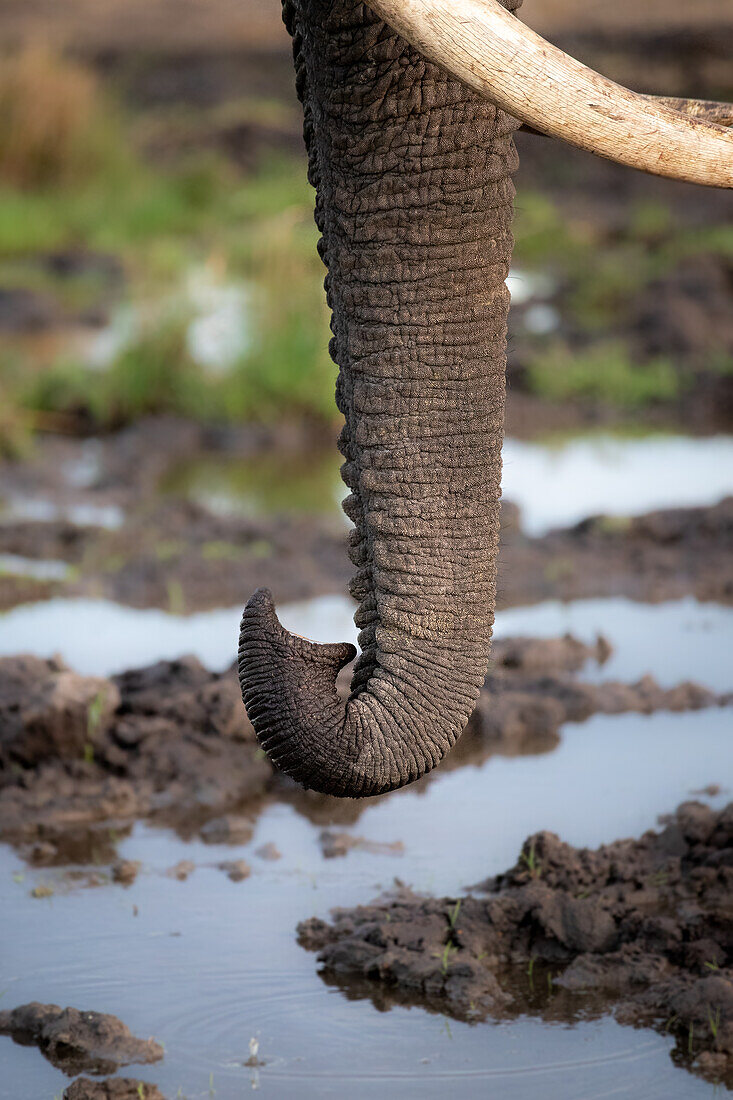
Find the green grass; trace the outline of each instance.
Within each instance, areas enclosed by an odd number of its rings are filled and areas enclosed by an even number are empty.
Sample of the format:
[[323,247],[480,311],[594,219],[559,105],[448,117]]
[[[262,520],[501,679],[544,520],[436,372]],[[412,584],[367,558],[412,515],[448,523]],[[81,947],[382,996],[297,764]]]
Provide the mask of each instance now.
[[[81,414],[97,429],[112,427],[149,413],[170,412],[206,420],[271,420],[284,415],[332,420],[335,369],[327,353],[329,334],[322,265],[317,255],[312,191],[307,182],[304,159],[275,157],[264,160],[255,174],[243,177],[217,153],[199,151],[162,166],[149,163],[136,151],[136,126],[100,94],[90,74],[71,63],[38,51],[19,55],[0,85],[0,208],[0,274],[3,284],[54,295],[64,307],[78,310],[93,302],[101,289],[89,280],[54,279],[34,257],[63,248],[110,253],[122,259],[131,303],[163,300],[191,267],[213,256],[229,278],[250,281],[255,288],[256,339],[227,377],[209,377],[192,361],[186,347],[186,328],[191,317],[160,310],[106,371],[92,371],[68,353],[44,369],[6,349],[0,362],[0,388],[3,392],[3,436],[16,451],[36,414]],[[50,113],[58,120],[55,128],[44,122]]]
[[571,352],[558,341],[538,352],[528,365],[529,386],[539,396],[550,401],[581,400],[612,404],[627,409],[637,409],[655,402],[672,400],[679,394],[681,382],[679,374],[667,359],[659,358],[646,363],[634,362],[621,341],[607,341],[590,347],[582,352]]
[[[170,412],[206,421],[272,421],[281,417],[333,420],[336,369],[328,353],[329,321],[323,288],[324,270],[316,250],[317,234],[312,215],[313,196],[300,160],[271,159],[251,178],[233,178],[229,169],[211,158],[163,173],[137,163],[129,178],[113,181],[103,173],[82,188],[22,191],[0,184],[0,270],[20,272],[24,286],[53,290],[25,261],[32,254],[66,247],[99,250],[121,256],[128,274],[131,301],[163,298],[192,265],[211,255],[233,280],[246,280],[253,288],[252,318],[254,329],[252,345],[227,374],[211,377],[192,360],[186,346],[186,328],[191,318],[181,310],[162,309],[106,371],[91,370],[67,354],[42,371],[9,360],[8,352],[0,363],[0,386],[12,382],[12,404],[27,412],[81,414],[97,429],[111,428],[147,414]],[[77,296],[93,294],[94,287],[77,286]]]
[[528,849],[523,849],[520,857],[530,877],[534,879],[540,877],[542,872],[541,862],[536,855],[535,843],[533,840]]
[[[333,399],[336,369],[328,354],[329,322],[313,217],[313,191],[307,183],[304,158],[271,156],[245,177],[216,152],[202,149],[154,164],[140,150],[165,146],[165,136],[202,134],[231,120],[226,112],[291,127],[290,109],[277,102],[242,102],[222,107],[216,118],[194,111],[153,112],[134,121],[109,100],[86,70],[38,50],[22,53],[0,78],[0,284],[52,295],[72,313],[105,301],[110,291],[93,276],[58,279],[37,258],[58,248],[113,253],[124,266],[129,304],[153,304],[129,343],[106,370],[93,370],[69,352],[44,363],[8,342],[0,357],[0,448],[11,455],[23,451],[36,427],[75,426],[106,431],[148,414],[171,413],[208,422],[310,420],[324,424],[337,418]],[[679,230],[666,206],[648,202],[631,208],[625,226],[612,232],[562,208],[541,192],[523,191],[516,197],[516,267],[548,273],[561,289],[563,306],[589,350],[569,352],[561,343],[536,340],[530,346],[527,373],[529,387],[545,400],[595,400],[633,409],[677,397],[682,381],[665,359],[639,364],[612,334],[618,317],[628,308],[639,288],[689,257],[703,253],[733,258],[733,225]],[[192,305],[166,305],[192,268],[210,261],[230,279],[251,288],[252,341],[228,373],[212,376],[192,360],[186,343]],[[710,349],[709,372],[729,375],[733,360]]]

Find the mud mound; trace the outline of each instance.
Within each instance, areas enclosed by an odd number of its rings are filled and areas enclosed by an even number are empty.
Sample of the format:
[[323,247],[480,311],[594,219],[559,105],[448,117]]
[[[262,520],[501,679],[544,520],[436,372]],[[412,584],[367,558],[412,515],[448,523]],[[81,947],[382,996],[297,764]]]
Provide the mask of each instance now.
[[63,1100],[165,1100],[164,1096],[155,1085],[130,1078],[112,1078],[102,1081],[95,1081],[86,1077],[80,1077],[75,1081],[64,1091]]
[[20,656],[4,661],[0,685],[0,768],[7,768],[13,763],[23,766],[34,765],[49,759],[78,759],[83,756],[86,744],[94,737],[96,727],[104,728],[121,700],[115,685],[101,678],[78,676],[57,659],[45,660],[30,656]]
[[[194,831],[201,822],[228,805],[258,799],[271,781],[272,770],[257,748],[241,699],[235,674],[213,675],[193,658],[160,663],[107,681],[89,680],[66,669],[61,662],[19,657],[0,660],[0,702],[14,690],[15,721],[4,726],[0,772],[0,835],[32,835],[44,841],[45,863],[54,863],[55,832],[99,822],[159,814]],[[65,699],[81,700],[73,721],[62,721]],[[98,697],[116,700],[113,709],[94,707]],[[91,694],[90,683],[96,692],[89,711],[81,705]],[[35,674],[32,683],[22,679],[31,663]],[[19,685],[28,684],[25,698]]]
[[[20,656],[0,659],[0,837],[20,844],[24,855],[37,865],[56,865],[90,855],[114,865],[114,845],[85,831],[107,822],[119,826],[141,816],[176,828],[186,837],[200,830],[203,839],[215,843],[245,843],[251,835],[254,819],[269,796],[292,800],[301,812],[325,823],[355,821],[364,808],[364,801],[324,799],[299,789],[274,771],[258,745],[243,707],[236,672],[211,673],[194,657],[165,661],[106,680],[79,676],[59,661]],[[568,635],[557,639],[507,638],[495,643],[492,667],[467,730],[443,765],[420,782],[429,783],[443,771],[484,760],[491,753],[512,754],[549,751],[558,744],[562,723],[583,721],[595,713],[681,711],[719,705],[728,699],[690,682],[664,690],[649,676],[632,685],[613,681],[588,684],[574,675],[589,661],[603,661],[610,651],[603,638],[590,646]]]
[[146,1064],[160,1060],[163,1056],[163,1048],[152,1039],[144,1040],[136,1038],[119,1019],[111,1015],[31,1002],[9,1011],[0,1012],[0,1034],[10,1035],[15,1042],[24,1045],[36,1045],[52,1064],[70,1075],[85,1072],[103,1074],[116,1072],[121,1066],[136,1063]]
[[474,889],[486,897],[426,899],[405,890],[367,906],[334,912],[332,924],[314,918],[298,926],[301,945],[318,952],[328,981],[368,980],[378,999],[386,987],[400,1002],[423,1004],[462,1019],[513,1017],[531,1010],[549,1019],[572,1015],[574,1000],[598,1014],[612,1007],[619,1022],[668,1030],[678,1038],[676,1056],[689,1061],[703,1075],[733,1083],[733,804],[717,813],[699,802],[683,803],[660,832],[649,831],[637,840],[621,840],[595,850],[576,849],[546,831],[528,838],[514,868]]
[[540,539],[523,535],[518,520],[505,524],[502,534],[502,555],[508,566],[501,573],[497,603],[500,608],[552,598],[569,599],[616,596],[655,602],[691,594],[702,600],[730,604],[733,599],[733,496],[713,506],[659,510],[636,517],[620,518],[593,516],[570,528],[553,530]]

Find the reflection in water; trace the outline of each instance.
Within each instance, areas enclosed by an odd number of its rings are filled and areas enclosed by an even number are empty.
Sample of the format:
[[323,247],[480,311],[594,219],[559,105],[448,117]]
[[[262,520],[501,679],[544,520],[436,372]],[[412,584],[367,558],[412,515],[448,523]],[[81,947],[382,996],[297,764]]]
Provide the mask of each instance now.
[[[320,980],[314,958],[297,946],[293,932],[299,920],[366,900],[391,884],[395,862],[361,848],[339,861],[322,857],[319,829],[283,803],[274,802],[258,818],[251,841],[241,846],[182,841],[170,832],[140,824],[117,844],[120,857],[143,863],[134,885],[64,892],[61,868],[26,869],[8,847],[0,849],[0,897],[6,942],[12,943],[12,963],[2,965],[4,1003],[9,1007],[35,999],[114,1012],[138,1035],[152,1034],[166,1046],[166,1060],[141,1072],[167,1095],[205,1096],[211,1074],[216,1095],[235,1100],[248,1085],[249,1038],[260,1041],[260,1084],[275,1096],[322,1097],[404,1095],[408,1097],[485,1096],[487,1087],[503,1098],[577,1100],[613,1095],[678,1100],[714,1096],[714,1088],[672,1067],[669,1040],[581,1012],[574,1027],[548,1025],[532,1014],[536,1006],[528,997],[525,1014],[508,1024],[474,1026],[384,1002],[376,1012],[367,987],[348,990],[348,1000]],[[549,756],[492,757],[481,766],[448,771],[423,789],[409,788],[364,804],[357,832],[376,843],[401,839],[406,849],[397,869],[401,879],[417,889],[448,895],[513,863],[525,837],[540,828],[552,829],[574,844],[594,845],[643,831],[697,788],[732,773],[725,711],[597,718],[565,730],[559,748]],[[61,1094],[63,1081],[37,1053],[0,1039],[4,1063],[0,1099],[35,1096]],[[249,880],[235,885],[216,865],[231,858],[245,858],[253,869]],[[166,876],[164,871],[183,858],[197,865],[185,883]],[[283,855],[276,864],[253,856],[263,843],[274,843]],[[52,899],[30,900],[28,892],[37,884],[60,885]],[[79,950],[79,922],[86,928],[83,952]]]
[[[614,651],[601,667],[591,663],[581,675],[596,681],[614,679],[632,681],[649,672],[664,686],[672,686],[685,679],[695,680],[716,691],[729,691],[733,685],[729,656],[733,609],[686,598],[658,604],[644,604],[621,598],[545,602],[529,607],[508,609],[497,614],[495,637],[524,636],[553,637],[569,632],[590,643],[600,632],[610,643]],[[181,616],[157,609],[135,609],[104,600],[60,598],[19,606],[0,616],[0,655],[29,651],[45,657],[58,652],[77,672],[104,675],[192,653],[213,670],[223,670],[235,659],[241,610],[240,606]],[[357,632],[353,622],[354,603],[346,597],[330,596],[282,606],[278,611],[282,622],[290,631],[320,642],[357,641]]]
[[[596,435],[572,439],[555,445],[506,438],[503,453],[503,496],[521,507],[523,528],[531,535],[540,535],[554,527],[571,525],[588,516],[603,513],[624,516],[637,515],[656,508],[713,504],[733,491],[733,437],[654,436],[641,439]],[[164,482],[164,491],[185,494],[219,513],[252,514],[285,510],[340,511],[340,502],[346,491],[338,471],[342,460],[334,446],[321,451],[292,455],[282,454],[248,460],[211,457],[196,459],[178,469]]]
[[345,490],[339,471],[342,460],[334,446],[320,451],[310,451],[305,455],[298,453],[274,452],[251,459],[205,456],[177,466],[163,481],[160,489],[165,493],[186,496],[218,515],[253,515],[291,511],[341,514],[340,503]]
[[553,527],[570,525],[590,515],[602,513],[628,516],[659,508],[712,504],[733,492],[733,436],[698,438],[679,436],[653,436],[637,439],[602,435],[572,439],[555,447],[512,439],[505,440],[503,454],[503,495],[519,505],[522,513],[522,526],[529,534],[540,535]]
[[11,554],[0,554],[0,575],[10,575],[30,578],[41,581],[68,580],[73,574],[73,569],[68,563],[58,560],[33,559]]

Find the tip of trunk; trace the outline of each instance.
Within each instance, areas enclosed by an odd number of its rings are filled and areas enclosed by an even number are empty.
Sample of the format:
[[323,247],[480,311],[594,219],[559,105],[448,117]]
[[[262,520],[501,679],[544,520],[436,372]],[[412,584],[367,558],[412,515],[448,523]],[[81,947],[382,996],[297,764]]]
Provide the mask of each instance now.
[[275,765],[298,782],[324,793],[359,794],[350,781],[354,763],[341,756],[336,736],[344,723],[345,705],[335,689],[338,672],[356,656],[356,648],[348,643],[320,644],[290,633],[279,623],[270,591],[263,588],[256,591],[245,607],[241,623],[238,663],[239,679],[244,703],[260,744]]
[[260,744],[276,767],[304,786],[321,793],[343,797],[362,797],[382,794],[408,784],[436,766],[452,745],[461,729],[459,722],[453,731],[431,727],[444,725],[432,712],[427,719],[420,717],[426,701],[420,690],[410,700],[387,673],[375,675],[345,703],[336,690],[337,673],[356,656],[356,648],[349,643],[319,644],[286,631],[278,621],[270,591],[260,588],[245,607],[241,625],[238,666],[242,698]]

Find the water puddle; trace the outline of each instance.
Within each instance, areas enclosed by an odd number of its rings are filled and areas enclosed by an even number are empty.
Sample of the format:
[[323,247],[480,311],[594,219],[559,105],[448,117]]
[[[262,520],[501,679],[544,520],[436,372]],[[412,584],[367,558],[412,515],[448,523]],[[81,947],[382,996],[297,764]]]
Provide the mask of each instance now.
[[0,575],[7,575],[30,578],[41,581],[66,581],[74,574],[74,569],[68,563],[58,560],[51,560],[33,559],[11,554],[0,554]]
[[[350,809],[348,832],[372,842],[339,859],[325,859],[318,835],[327,823],[343,830],[344,806],[273,802],[262,809],[247,844],[206,844],[145,823],[104,835],[121,858],[141,861],[141,872],[129,888],[107,882],[110,850],[96,863],[29,869],[9,847],[0,846],[0,908],[3,918],[0,982],[3,1009],[34,1000],[112,1012],[140,1036],[153,1035],[166,1046],[162,1063],[122,1071],[157,1084],[167,1097],[237,1099],[255,1087],[273,1096],[433,1098],[496,1095],[505,1100],[589,1100],[624,1097],[630,1100],[695,1100],[715,1096],[717,1088],[673,1066],[671,1037],[622,1026],[586,1008],[548,1023],[528,1010],[512,1022],[471,1025],[396,1003],[372,986],[333,983],[294,939],[298,921],[368,900],[399,879],[419,890],[448,895],[512,865],[527,834],[549,828],[574,845],[595,845],[643,832],[679,803],[716,784],[722,792],[706,799],[717,808],[730,798],[733,757],[729,708],[701,712],[603,715],[563,728],[558,748],[540,755],[490,756],[475,764],[438,771],[432,781]],[[624,503],[623,514],[665,503],[696,503],[723,495],[732,441],[680,440],[668,470],[640,446],[651,441],[614,441],[610,452],[586,439],[556,450],[507,441],[505,495],[521,503],[528,528],[537,531]],[[688,598],[652,605],[617,599],[554,601],[502,611],[495,634],[548,637],[568,632],[589,641],[602,632],[614,650],[603,666],[590,662],[579,675],[591,680],[635,680],[648,671],[666,687],[691,678],[721,692],[731,688],[730,649],[733,610]],[[15,608],[0,616],[0,653],[59,654],[81,673],[105,675],[192,653],[211,669],[224,669],[235,657],[241,606],[184,616],[90,599],[56,599]],[[183,470],[178,486],[214,507],[265,511],[293,475],[273,470],[270,487],[262,489],[262,465],[229,488],[240,463],[232,463],[214,492],[211,488],[225,464]],[[37,1051],[1,1038],[0,1100],[59,1096],[67,1081]],[[352,601],[335,595],[279,608],[287,628],[321,641],[355,639]],[[338,455],[325,460],[316,495],[336,507]],[[71,475],[82,489],[94,481],[98,457],[92,447]],[[253,872],[244,882],[232,883],[218,863],[245,858]],[[196,865],[185,882],[164,873],[183,859]],[[252,1037],[259,1041],[260,1068],[246,1067]],[[265,844],[274,844],[283,857],[269,862],[256,853]],[[675,481],[674,496],[658,501],[667,489],[666,478]],[[564,450],[554,475],[541,473]],[[103,885],[85,890],[91,872]],[[64,563],[35,562],[41,570]],[[400,841],[403,854],[386,851]]]
[[111,530],[119,529],[124,521],[124,512],[118,505],[89,502],[63,503],[43,497],[28,497],[14,496],[4,499],[0,513],[0,522],[25,521],[42,523],[67,522],[78,527],[96,526]]
[[[560,747],[548,756],[492,757],[481,765],[447,772],[422,790],[408,789],[366,805],[354,832],[376,842],[402,841],[405,853],[398,858],[355,849],[344,859],[324,859],[318,839],[320,829],[287,805],[275,802],[261,814],[250,843],[235,846],[185,842],[169,832],[139,824],[117,845],[121,857],[142,862],[141,874],[130,888],[67,889],[63,868],[28,870],[8,848],[0,848],[0,895],[5,943],[13,946],[1,963],[0,978],[7,1007],[35,999],[116,1013],[137,1035],[153,1035],[166,1046],[164,1062],[137,1071],[143,1079],[156,1082],[167,1096],[236,1098],[254,1085],[275,1095],[374,1097],[398,1088],[407,1097],[498,1094],[508,1099],[620,1097],[684,1100],[715,1095],[715,1089],[672,1066],[669,1039],[584,1012],[547,1024],[528,1014],[508,1023],[470,1025],[391,1003],[372,986],[338,989],[319,977],[314,957],[298,947],[293,932],[299,920],[367,900],[391,884],[394,875],[417,889],[448,895],[513,863],[524,837],[539,828],[552,829],[574,844],[595,844],[640,833],[697,788],[732,774],[733,747],[725,729],[730,714],[713,712],[599,717],[564,730]],[[4,1068],[0,1086],[2,1100],[60,1095],[64,1079],[34,1050],[1,1039]],[[242,857],[253,867],[250,879],[234,884],[215,864]],[[186,882],[173,881],[164,871],[184,858],[197,865]],[[265,1065],[256,1071],[244,1066],[254,1036]],[[262,843],[275,843],[283,858],[269,863],[255,855]],[[55,891],[49,897],[32,899],[28,893],[40,884]]]
[[[590,515],[605,513],[617,516],[635,516],[656,508],[711,505],[733,492],[733,437],[650,436],[642,439],[610,435],[592,435],[553,444],[505,439],[503,454],[503,496],[520,507],[522,527],[531,535],[542,535],[552,528],[571,525]],[[192,459],[167,477],[162,486],[164,492],[182,494],[219,513],[253,515],[286,510],[339,513],[345,490],[338,471],[342,460],[335,447],[313,454],[264,457],[249,460],[208,457]]]
[[[589,643],[602,633],[614,650],[603,666],[590,662],[581,675],[592,681],[615,679],[632,681],[649,672],[665,687],[690,678],[720,693],[733,689],[729,642],[733,628],[733,609],[686,598],[658,604],[644,604],[621,598],[545,602],[528,607],[504,610],[497,615],[495,636],[556,637],[568,632]],[[0,615],[0,656],[23,652],[49,657],[57,653],[75,670],[88,675],[107,675],[192,653],[211,670],[223,670],[235,660],[241,606],[180,616],[158,609],[135,609],[106,600],[58,598],[22,605]],[[289,630],[320,642],[356,641],[357,632],[353,622],[354,603],[346,597],[329,596],[279,607],[280,619]]]
[[248,459],[208,455],[182,463],[165,477],[160,487],[164,493],[188,498],[218,515],[237,515],[252,516],[283,512],[305,512],[311,514],[333,514],[345,518],[341,509],[341,501],[346,491],[339,472],[342,459],[334,445],[319,451],[305,454],[271,453]]
[[642,438],[626,438],[609,435],[572,438],[556,446],[510,439],[505,440],[503,454],[503,496],[520,507],[522,527],[530,535],[541,535],[553,527],[569,526],[588,516],[601,513],[619,516],[630,516],[661,508],[710,505],[733,493],[733,436],[698,438],[679,436],[653,436]]

